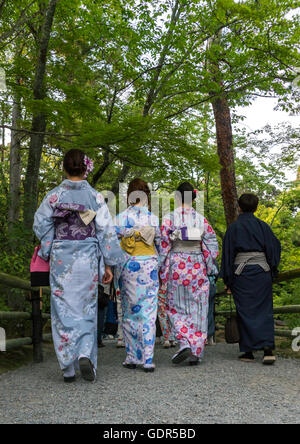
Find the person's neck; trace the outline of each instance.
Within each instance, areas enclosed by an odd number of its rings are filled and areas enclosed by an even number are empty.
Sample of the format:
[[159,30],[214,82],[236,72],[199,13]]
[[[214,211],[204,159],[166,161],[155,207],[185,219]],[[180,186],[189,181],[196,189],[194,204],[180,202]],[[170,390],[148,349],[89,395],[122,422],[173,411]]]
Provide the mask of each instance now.
[[138,203],[136,204],[129,204],[133,207],[136,207],[141,208],[146,206],[146,204]]
[[241,209],[239,214],[242,215],[253,215],[254,217],[254,212],[243,212]]
[[84,178],[82,177],[71,176],[67,176],[67,179],[71,181],[74,181],[75,182],[84,180]]

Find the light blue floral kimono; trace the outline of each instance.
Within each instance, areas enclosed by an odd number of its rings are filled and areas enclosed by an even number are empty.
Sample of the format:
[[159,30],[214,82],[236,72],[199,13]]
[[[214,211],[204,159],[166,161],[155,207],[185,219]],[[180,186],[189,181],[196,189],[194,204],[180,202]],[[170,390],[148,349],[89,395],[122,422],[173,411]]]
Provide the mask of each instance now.
[[[123,316],[122,325],[127,354],[125,364],[141,364],[145,367],[154,367],[153,360],[156,331],[157,303],[157,296],[159,287],[158,272],[159,262],[158,255],[141,255],[131,256],[125,252],[127,259],[125,262],[117,267],[117,284],[120,290]],[[147,207],[132,206],[118,215],[116,219],[116,230],[120,239],[127,234],[127,232],[133,228],[137,231],[143,227],[151,226],[155,228],[155,235],[154,242],[158,254],[160,247],[160,230],[158,218],[148,211]]]
[[60,185],[47,194],[35,215],[34,222],[34,232],[41,242],[41,248],[39,255],[46,261],[50,256],[51,312],[53,341],[61,370],[73,365],[78,369],[78,357],[83,356],[88,357],[97,369],[97,307],[98,283],[102,278],[105,265],[115,265],[124,260],[123,254],[109,212],[102,195],[92,188],[87,181],[76,181],[64,180]]

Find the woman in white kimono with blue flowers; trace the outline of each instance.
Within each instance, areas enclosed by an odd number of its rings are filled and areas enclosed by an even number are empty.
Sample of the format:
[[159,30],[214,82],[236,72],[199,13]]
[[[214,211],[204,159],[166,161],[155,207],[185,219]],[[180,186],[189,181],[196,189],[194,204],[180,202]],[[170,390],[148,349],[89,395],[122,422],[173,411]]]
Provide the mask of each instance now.
[[159,266],[160,230],[158,217],[152,214],[148,208],[150,192],[148,185],[142,179],[135,179],[130,182],[127,194],[129,207],[116,217],[116,228],[126,259],[125,263],[116,267],[116,285],[120,288],[123,317],[122,322],[123,333],[126,349],[126,358],[123,364],[125,368],[135,369],[138,364],[142,365],[145,372],[153,372],[155,368],[153,360],[156,333],[157,299],[159,285],[158,270]]
[[97,307],[98,283],[109,283],[113,277],[110,267],[124,260],[123,256],[109,212],[102,195],[92,188],[84,178],[92,169],[92,163],[81,150],[72,149],[64,157],[64,169],[68,178],[47,194],[35,215],[34,222],[34,232],[41,242],[41,248],[39,254],[44,260],[50,260],[51,311],[52,333],[55,349],[60,366],[64,373],[64,380],[69,383],[75,379],[75,370],[79,367],[82,376],[85,380],[94,381],[96,376],[97,362]]

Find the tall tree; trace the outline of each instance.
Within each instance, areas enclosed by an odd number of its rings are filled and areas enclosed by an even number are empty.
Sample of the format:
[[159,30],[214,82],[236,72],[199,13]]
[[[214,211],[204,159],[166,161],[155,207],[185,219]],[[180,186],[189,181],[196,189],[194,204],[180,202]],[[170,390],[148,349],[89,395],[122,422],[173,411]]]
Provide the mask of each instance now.
[[225,217],[228,225],[235,221],[238,215],[237,193],[236,184],[235,170],[234,153],[232,131],[232,127],[230,109],[226,97],[215,98],[212,103],[215,119],[217,143],[219,160],[221,167],[220,171],[221,187]]
[[12,126],[14,129],[11,133],[10,160],[9,189],[9,205],[8,212],[9,230],[11,231],[15,223],[19,220],[20,212],[21,177],[21,133],[17,131],[21,120],[21,98],[18,90],[18,86],[20,83],[20,79],[16,79],[16,86],[13,98],[12,115]]
[[31,230],[33,222],[34,213],[36,209],[38,196],[38,182],[41,157],[47,123],[47,119],[42,102],[46,98],[45,79],[47,56],[49,43],[53,21],[57,4],[59,0],[49,0],[48,6],[42,9],[43,21],[39,35],[37,40],[38,44],[38,56],[36,65],[33,89],[33,97],[36,103],[36,107],[33,112],[31,130],[30,144],[28,158],[24,188],[24,225],[25,229]]
[[[28,95],[31,84],[30,64],[36,65],[33,55],[25,57],[24,68],[27,75],[23,98],[27,116],[40,114],[40,123],[47,113],[47,132],[45,124],[33,131],[26,120],[23,127],[31,137],[30,155],[35,159],[30,165],[39,165],[38,150],[32,150],[34,139],[40,147],[43,142],[45,151],[60,157],[65,149],[75,146],[82,148],[94,159],[97,166],[92,184],[112,185],[120,173],[120,164],[130,166],[129,176],[138,170],[163,184],[163,178],[193,177],[200,172],[199,161],[202,165],[202,174],[215,162],[215,152],[207,150],[200,137],[203,111],[203,104],[214,103],[214,117],[219,116],[218,141],[223,143],[219,152],[223,180],[222,186],[228,224],[235,218],[236,194],[234,184],[234,150],[230,117],[237,105],[247,105],[258,95],[276,94],[286,106],[293,106],[286,83],[294,78],[292,68],[296,60],[296,24],[294,19],[286,18],[286,13],[293,9],[294,1],[260,1],[248,0],[238,3],[232,0],[199,1],[171,0],[167,2],[155,0],[96,2],[92,0],[71,2],[61,1],[51,37],[51,50],[47,62],[47,99],[31,101]],[[32,177],[36,177],[38,168],[27,168],[26,181],[27,198],[32,196],[32,187],[27,186]],[[30,24],[30,28],[39,46],[40,33]],[[210,47],[207,42],[221,35],[220,40]],[[209,66],[218,66],[218,73],[212,71]],[[29,213],[33,214],[35,197]],[[28,229],[32,223],[26,222]]]

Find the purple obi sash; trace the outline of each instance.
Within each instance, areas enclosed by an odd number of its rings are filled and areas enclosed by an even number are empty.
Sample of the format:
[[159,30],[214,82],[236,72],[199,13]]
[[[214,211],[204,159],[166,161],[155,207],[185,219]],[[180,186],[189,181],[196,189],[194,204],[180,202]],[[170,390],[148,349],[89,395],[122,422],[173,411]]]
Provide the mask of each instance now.
[[84,221],[82,215],[86,213],[89,210],[84,206],[79,204],[69,203],[59,203],[54,210],[53,216],[55,228],[55,234],[54,239],[59,240],[84,240],[88,238],[95,238],[96,236],[95,222],[94,217],[87,225]]

